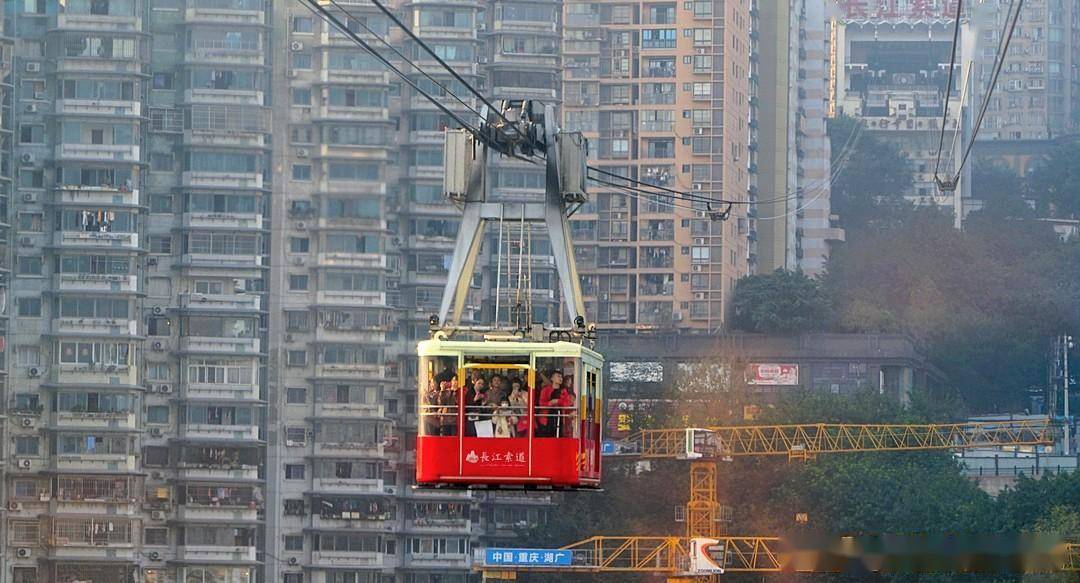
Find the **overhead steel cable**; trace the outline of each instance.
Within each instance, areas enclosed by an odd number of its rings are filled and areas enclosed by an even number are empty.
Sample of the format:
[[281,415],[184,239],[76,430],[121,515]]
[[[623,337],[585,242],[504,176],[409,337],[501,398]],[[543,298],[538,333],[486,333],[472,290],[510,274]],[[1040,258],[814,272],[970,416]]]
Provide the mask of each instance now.
[[938,180],[942,153],[947,125],[950,97],[952,93],[953,77],[956,64],[956,54],[959,41],[960,22],[963,6],[963,0],[958,0],[957,6],[957,10],[954,21],[954,27],[947,83],[945,93],[942,121],[937,154],[934,171],[935,180]]
[[460,97],[414,62],[407,57],[382,36],[378,34],[362,21],[364,20],[356,17],[347,9],[335,0],[329,0],[330,3],[337,8],[348,17],[353,20],[366,32],[376,38],[399,58],[401,59],[434,84],[440,89],[474,114],[479,118],[483,118],[481,112]]
[[653,199],[652,202],[664,206],[693,211],[697,211],[702,210],[690,206],[677,204],[672,201],[660,200],[663,198],[673,198],[663,194],[646,192],[639,189],[634,189],[630,187],[594,177],[589,177],[590,180],[596,183],[620,190],[626,195],[639,200],[643,197],[660,197],[657,199]]
[[720,199],[714,199],[653,184],[624,176],[593,166],[588,166],[587,169],[608,176],[623,180],[633,184],[650,188],[669,193],[678,197],[693,201],[711,204],[754,204],[747,201],[731,201]]
[[419,37],[407,26],[380,0],[372,0],[370,1],[415,42],[430,55],[459,82],[503,121],[508,125],[523,139],[529,142],[536,151],[544,151],[535,142],[532,136],[528,135],[518,126],[517,122],[511,121],[500,109],[496,107],[478,90],[466,80],[433,50],[424,40]]
[[966,147],[956,171],[953,182],[958,181],[975,144],[976,139],[982,123],[989,106],[997,81],[1004,64],[1023,6],[1025,0],[1016,0],[1016,11],[1012,15],[1011,23],[1006,22],[1008,29],[1002,45],[1000,54],[995,62],[995,66],[986,95],[982,103]]
[[411,79],[358,35],[352,31],[335,16],[327,10],[315,0],[300,0],[306,7],[323,20],[339,29],[351,39],[393,72],[413,89],[424,97],[461,126],[469,131],[480,140],[488,143],[486,139],[478,129],[431,95]]

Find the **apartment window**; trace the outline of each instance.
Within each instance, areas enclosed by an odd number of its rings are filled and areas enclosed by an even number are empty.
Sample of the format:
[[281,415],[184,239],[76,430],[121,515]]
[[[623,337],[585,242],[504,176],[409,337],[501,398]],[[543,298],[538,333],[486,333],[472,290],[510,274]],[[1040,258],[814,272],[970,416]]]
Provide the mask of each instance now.
[[224,287],[221,281],[204,280],[194,281],[194,292],[202,294],[219,295],[223,293]]
[[170,72],[154,72],[152,79],[152,89],[157,90],[170,90],[174,89],[174,74]]
[[168,543],[168,528],[152,527],[146,527],[144,530],[144,544],[150,546],[166,546]]
[[16,348],[17,364],[20,366],[40,366],[40,347],[36,345],[29,346],[20,346]]
[[286,319],[286,330],[291,332],[294,331],[307,331],[311,329],[311,314],[307,311],[292,310],[292,311],[285,311]]
[[169,420],[169,406],[156,405],[147,407],[146,419],[148,423],[159,424],[168,424]]
[[23,232],[43,232],[43,213],[37,212],[20,212],[18,215],[18,220],[19,230]]
[[285,479],[290,480],[301,480],[305,478],[305,466],[301,464],[285,464]]
[[44,174],[43,170],[25,170],[21,169],[19,172],[19,186],[26,188],[44,188]]
[[303,181],[311,180],[311,165],[304,165],[298,164],[292,166],[292,180]]
[[44,125],[32,124],[24,124],[20,126],[20,144],[39,144],[44,143],[45,127]]
[[693,29],[694,46],[710,45],[712,42],[712,29],[708,28]]
[[20,317],[41,317],[41,298],[17,298],[17,315]]
[[694,99],[700,99],[707,98],[711,96],[711,83],[693,83],[692,87],[693,95]]
[[292,54],[292,65],[293,69],[306,70],[310,70],[312,67],[312,54],[307,52],[297,52]]
[[303,499],[286,499],[284,502],[284,515],[289,516],[305,516],[305,505]]
[[305,445],[306,441],[307,432],[305,427],[285,427],[286,441],[286,447],[301,447]]
[[166,467],[169,463],[169,447],[165,446],[148,446],[143,448],[143,462],[146,467]]
[[283,583],[303,583],[303,573],[283,573]]
[[676,44],[676,29],[646,29],[641,32],[642,49],[674,48]]
[[46,86],[45,81],[41,80],[23,80],[21,84],[20,98],[28,100],[35,99],[44,99]]
[[39,438],[36,436],[15,436],[15,451],[16,455],[31,455],[36,456],[39,452]]
[[303,291],[308,289],[309,276],[305,275],[289,275],[289,287],[290,291]]
[[42,258],[33,256],[21,256],[17,258],[17,273],[20,275],[42,275]]
[[150,197],[150,213],[156,213],[171,214],[173,211],[173,199],[172,195],[158,194],[152,194]]
[[297,16],[293,18],[292,25],[292,32],[297,33],[313,33],[313,19],[310,17]]
[[303,547],[304,539],[303,535],[284,535],[284,547],[286,551],[301,552],[303,551]]
[[[307,106],[311,105],[312,94],[310,88],[292,88],[292,101],[293,105],[298,105]],[[308,67],[310,69],[310,62]]]
[[164,337],[171,336],[172,331],[171,326],[171,322],[168,318],[162,317],[152,317],[148,319],[147,332],[147,336],[153,336]]
[[286,389],[286,404],[302,404],[306,403],[307,397],[307,389],[305,388],[290,387]]
[[305,237],[290,237],[289,252],[292,253],[308,253],[310,246],[310,239]]
[[287,366],[307,366],[307,352],[304,350],[291,350],[287,352]]
[[151,171],[159,171],[166,172],[174,170],[175,160],[173,153],[151,153]]
[[693,263],[707,263],[710,258],[710,251],[709,247],[691,247],[691,258]]
[[172,250],[172,238],[168,235],[149,236],[149,247],[150,253],[159,254],[171,254]]

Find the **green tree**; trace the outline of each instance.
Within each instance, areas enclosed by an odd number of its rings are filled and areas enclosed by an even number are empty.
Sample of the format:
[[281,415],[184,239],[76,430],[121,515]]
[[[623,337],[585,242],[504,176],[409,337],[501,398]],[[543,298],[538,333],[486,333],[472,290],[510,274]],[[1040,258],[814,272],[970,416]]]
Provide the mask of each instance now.
[[1061,144],[1044,157],[1031,171],[1027,181],[1029,193],[1038,201],[1040,210],[1058,218],[1075,218],[1080,215],[1080,140],[1072,139]]
[[903,197],[911,192],[914,174],[912,164],[896,144],[879,138],[869,131],[858,127],[859,122],[849,116],[839,116],[828,121],[828,133],[832,154],[832,164],[835,175],[831,183],[830,201],[832,211],[839,215],[842,226],[854,234],[901,222],[913,207]]
[[1025,217],[1032,217],[1035,213],[1024,199],[1026,192],[1024,180],[1010,168],[991,159],[979,158],[974,161],[972,176],[972,188],[973,196],[981,200],[984,206],[981,213],[994,218]]
[[787,333],[822,330],[828,327],[831,307],[828,298],[824,295],[820,283],[798,271],[779,269],[770,274],[747,276],[737,281],[733,300],[734,326],[740,330],[765,333]]

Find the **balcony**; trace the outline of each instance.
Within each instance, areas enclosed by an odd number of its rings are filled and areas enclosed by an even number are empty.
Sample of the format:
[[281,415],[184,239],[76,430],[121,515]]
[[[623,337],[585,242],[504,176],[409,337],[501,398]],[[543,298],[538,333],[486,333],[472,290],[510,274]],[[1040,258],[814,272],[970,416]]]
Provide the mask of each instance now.
[[315,333],[315,342],[351,342],[376,343],[380,344],[386,342],[386,330],[382,328],[352,329],[340,329],[321,327],[317,327]]
[[216,506],[188,505],[178,505],[177,510],[177,519],[182,521],[205,522],[214,522],[218,521],[229,522],[254,522],[258,520],[258,510],[253,503],[243,506],[232,506],[228,505]]
[[188,399],[236,401],[250,401],[259,400],[259,386],[255,384],[248,385],[238,384],[187,383],[183,385],[183,396]]
[[135,118],[141,117],[141,101],[108,100],[70,99],[60,99],[55,102],[54,108],[57,115],[72,115],[109,116]]
[[137,206],[139,202],[139,189],[121,189],[105,187],[81,186],[60,186],[55,191],[55,202],[62,204],[83,205],[114,205]]
[[497,19],[493,24],[493,30],[501,32],[515,32],[556,34],[558,30],[556,21],[531,21],[515,20]]
[[383,181],[350,181],[344,180],[330,181],[324,178],[318,183],[318,192],[330,194],[369,195],[386,195],[386,183]]
[[89,144],[63,143],[56,146],[55,151],[55,159],[62,161],[94,161],[127,162],[136,163],[140,161],[140,146],[136,145],[110,144]]
[[208,440],[230,440],[253,441],[259,439],[259,427],[254,425],[225,425],[182,423],[179,432],[181,437],[189,439]]
[[182,545],[176,547],[176,560],[181,561],[186,561],[204,563],[251,563],[256,561],[256,546],[221,546],[199,545]]
[[122,336],[138,336],[137,320],[98,318],[57,318],[52,320],[52,333],[59,335],[85,335],[117,337]]
[[238,294],[216,294],[182,293],[179,296],[181,310],[236,312],[258,311],[261,307],[261,299],[258,295]]
[[57,289],[62,292],[108,292],[133,293],[138,291],[138,275],[117,275],[70,273],[56,274],[57,282]]
[[442,39],[451,40],[477,40],[477,33],[475,27],[455,27],[443,26],[426,25],[422,26],[414,26],[413,29],[415,33],[422,38]]
[[330,403],[316,402],[315,407],[315,417],[320,418],[324,417],[329,418],[339,417],[358,418],[374,418],[383,419],[385,414],[383,405],[379,403]]
[[386,366],[378,364],[317,364],[315,367],[315,376],[321,378],[345,378],[363,380],[386,380]]
[[201,39],[197,38],[192,40],[192,46],[185,53],[185,61],[199,64],[206,63],[236,65],[261,66],[265,64],[264,52],[257,40],[249,42],[237,41],[229,41],[222,39]]
[[447,282],[448,272],[443,270],[435,271],[411,271],[407,272],[401,283],[405,285],[416,285],[439,286],[444,286]]
[[231,255],[203,253],[189,253],[181,256],[181,265],[188,267],[221,268],[230,269],[259,269],[262,265],[262,256],[258,255]]
[[412,532],[436,534],[434,533],[442,533],[459,534],[462,532],[471,532],[473,525],[472,521],[467,518],[422,518],[418,517],[406,521],[406,529]]
[[328,158],[352,160],[377,161],[385,161],[389,158],[387,152],[393,145],[388,138],[387,144],[369,145],[331,144],[322,144],[311,154],[317,158]]
[[133,16],[97,15],[93,14],[80,14],[69,12],[56,14],[56,30],[73,30],[82,32],[93,31],[116,32],[142,32],[142,27],[141,17]]
[[336,478],[320,478],[316,477],[313,481],[313,489],[321,494],[331,494],[336,493],[352,495],[359,494],[392,494],[393,492],[388,492],[386,488],[394,489],[383,485],[382,479]]
[[51,427],[55,429],[96,429],[133,430],[137,428],[135,412],[87,412],[65,411],[54,411],[51,415]]
[[443,131],[437,131],[415,130],[408,133],[408,143],[412,145],[442,145],[445,139]]
[[551,53],[513,53],[495,52],[493,60],[494,64],[513,65],[527,65],[552,68],[558,67],[560,58],[557,54]]
[[181,479],[189,481],[254,481],[258,480],[258,467],[253,465],[242,465],[228,466],[217,464],[185,462],[179,462],[178,467],[178,474]]
[[388,568],[394,566],[383,553],[371,552],[320,551],[314,551],[312,555],[312,567],[317,569],[334,568],[366,567],[375,568]]
[[386,292],[346,291],[319,291],[316,295],[316,303],[320,305],[337,305],[354,307],[359,306],[386,306]]
[[212,104],[257,105],[264,105],[264,95],[262,91],[254,90],[230,89],[190,88],[184,91],[184,103],[195,104],[203,103]]
[[256,356],[260,354],[261,343],[259,338],[233,338],[184,336],[180,338],[179,347],[180,352],[207,354],[243,355]]
[[356,518],[329,517],[325,517],[315,514],[312,518],[312,529],[376,531],[392,532],[395,528],[398,522],[394,519],[380,520],[376,519],[368,520]]
[[204,23],[218,25],[265,25],[265,15],[262,1],[238,0],[199,0],[189,4],[184,14],[184,20],[188,23]]
[[320,253],[317,257],[319,267],[347,267],[366,268],[387,269],[387,255],[380,253],[356,253],[335,252],[331,253]]
[[342,106],[325,105],[314,108],[312,118],[316,121],[326,121],[330,120],[341,121],[369,121],[374,122],[387,121],[389,118],[389,112],[388,108],[376,107],[354,107]]
[[71,385],[117,385],[138,386],[138,367],[97,366],[78,364],[60,364],[53,366],[53,381],[58,384]]
[[467,569],[471,567],[471,557],[465,554],[459,555],[446,555],[419,553],[408,554],[406,565],[411,568],[448,569]]
[[263,148],[266,142],[264,132],[237,130],[230,130],[223,128],[216,130],[186,130],[183,134],[183,145],[188,146],[246,148],[259,149]]
[[389,73],[378,69],[364,70],[342,69],[322,69],[319,73],[318,81],[324,84],[332,84],[336,85],[347,84],[351,84],[368,86],[377,85],[389,85],[390,81],[389,77]]
[[263,189],[263,174],[253,172],[222,172],[184,171],[182,175],[182,185],[188,187],[216,188]]
[[50,468],[55,471],[88,473],[133,472],[137,470],[136,458],[135,454],[90,454],[84,453],[77,455],[55,455],[50,458]]
[[234,229],[263,229],[263,218],[262,214],[246,213],[218,213],[196,212],[188,212],[183,214],[183,227],[189,228]]
[[79,249],[96,248],[125,249],[137,251],[139,247],[138,233],[110,232],[84,231],[60,231],[53,234],[54,245],[64,247]]
[[136,59],[114,58],[80,57],[70,57],[62,56],[55,59],[57,73],[66,74],[124,75],[136,76],[142,74],[142,62]]

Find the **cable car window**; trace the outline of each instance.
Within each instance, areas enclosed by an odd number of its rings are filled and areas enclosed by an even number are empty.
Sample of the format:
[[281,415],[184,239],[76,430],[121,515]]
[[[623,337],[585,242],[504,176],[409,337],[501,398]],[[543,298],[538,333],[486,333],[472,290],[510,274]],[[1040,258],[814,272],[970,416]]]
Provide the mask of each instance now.
[[538,390],[535,395],[536,437],[547,438],[577,438],[577,396],[575,387],[581,366],[580,359],[565,357],[536,357],[536,365]]
[[458,383],[457,358],[446,356],[430,356],[421,358],[419,374],[420,407],[420,416],[419,431],[421,436],[457,436],[458,400]]
[[528,436],[528,396],[529,368],[527,364],[509,365],[468,363],[465,368],[463,385],[465,389],[464,401],[466,418],[465,437],[484,437],[507,438]]

